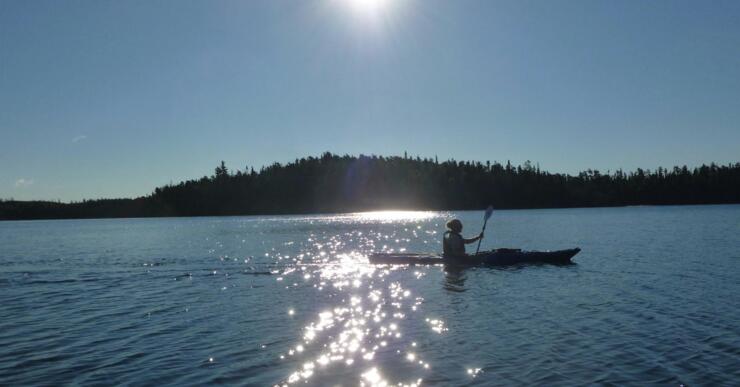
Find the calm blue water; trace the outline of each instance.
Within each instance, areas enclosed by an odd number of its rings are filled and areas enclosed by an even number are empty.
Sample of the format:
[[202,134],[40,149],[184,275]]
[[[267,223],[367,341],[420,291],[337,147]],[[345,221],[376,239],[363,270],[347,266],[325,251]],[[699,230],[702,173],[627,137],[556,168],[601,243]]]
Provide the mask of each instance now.
[[680,385],[737,385],[740,375],[740,206],[692,206],[684,207],[495,211],[483,246],[540,249],[583,248],[572,266],[530,266],[506,268],[476,268],[448,273],[441,267],[374,267],[367,264],[366,254],[373,251],[437,252],[445,220],[456,215],[467,225],[464,234],[474,236],[481,225],[482,212],[353,214],[330,216],[239,217],[0,222],[0,385],[121,384],[197,385],[211,383],[242,385],[306,384],[311,385],[407,384],[438,385],[572,385],[587,384]]

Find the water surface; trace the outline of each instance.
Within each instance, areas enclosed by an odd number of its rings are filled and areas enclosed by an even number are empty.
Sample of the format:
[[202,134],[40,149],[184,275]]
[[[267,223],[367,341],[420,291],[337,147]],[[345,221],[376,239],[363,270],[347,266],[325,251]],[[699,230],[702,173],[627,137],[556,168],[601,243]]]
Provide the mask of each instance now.
[[543,250],[582,247],[571,266],[536,265],[451,271],[441,267],[378,267],[367,264],[367,254],[374,251],[438,252],[445,221],[456,215],[467,226],[463,233],[472,236],[480,229],[482,212],[374,213],[308,216],[77,220],[0,222],[0,385],[121,384],[346,385],[525,385],[625,384],[648,385],[731,385],[740,380],[740,206],[688,206],[543,210],[495,211],[482,247],[518,247]]

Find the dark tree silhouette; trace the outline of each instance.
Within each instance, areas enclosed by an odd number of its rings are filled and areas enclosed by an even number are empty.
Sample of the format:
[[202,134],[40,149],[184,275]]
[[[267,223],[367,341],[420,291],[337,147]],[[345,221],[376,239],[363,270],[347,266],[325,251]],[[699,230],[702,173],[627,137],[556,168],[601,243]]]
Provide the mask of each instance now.
[[216,167],[215,169],[215,173],[214,177],[218,180],[224,179],[228,177],[229,173],[224,161],[222,159],[220,166]]
[[514,167],[508,160],[505,165],[495,162],[447,161],[407,156],[399,157],[335,155],[327,152],[318,157],[301,158],[285,165],[277,163],[264,167],[258,172],[251,168],[231,173],[222,160],[213,175],[156,188],[151,195],[134,199],[105,199],[68,203],[36,201],[0,201],[0,219],[120,217],[278,214],[357,211],[383,209],[480,209],[492,204],[498,208],[527,208],[740,203],[740,163],[719,166],[714,163],[691,169],[685,166],[666,169],[661,167],[653,172],[639,168],[630,174],[620,170],[605,173],[589,169],[574,176],[541,171],[538,165],[529,161]]

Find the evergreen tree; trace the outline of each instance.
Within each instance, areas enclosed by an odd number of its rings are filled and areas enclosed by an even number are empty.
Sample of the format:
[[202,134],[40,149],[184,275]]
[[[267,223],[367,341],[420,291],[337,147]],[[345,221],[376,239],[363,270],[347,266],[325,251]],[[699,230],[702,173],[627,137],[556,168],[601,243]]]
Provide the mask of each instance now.
[[10,200],[0,201],[0,219],[229,215],[358,211],[391,208],[426,209],[478,209],[492,203],[498,208],[527,208],[677,204],[740,203],[740,163],[721,165],[713,163],[692,169],[687,167],[659,168],[653,172],[639,168],[634,172],[626,173],[621,169],[603,174],[597,170],[589,169],[574,176],[542,171],[530,161],[515,167],[508,160],[504,166],[496,162],[444,161],[417,158],[397,157],[336,155],[326,152],[318,158],[310,156],[285,165],[278,163],[263,167],[257,172],[251,167],[231,174],[223,161],[214,169],[214,175],[155,188],[151,195],[134,199],[103,199],[69,203],[35,201],[25,202]]

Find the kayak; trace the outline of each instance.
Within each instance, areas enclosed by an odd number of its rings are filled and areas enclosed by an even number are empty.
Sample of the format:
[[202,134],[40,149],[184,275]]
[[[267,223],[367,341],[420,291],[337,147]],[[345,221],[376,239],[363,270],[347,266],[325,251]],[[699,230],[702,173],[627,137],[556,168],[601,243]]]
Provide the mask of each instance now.
[[370,254],[369,259],[370,263],[377,264],[409,264],[422,265],[445,264],[480,266],[493,266],[512,265],[528,263],[537,263],[566,264],[571,262],[571,258],[580,252],[580,248],[576,248],[556,251],[529,251],[518,249],[512,249],[502,248],[463,257],[449,257],[441,255],[433,254],[395,253],[376,253]]

